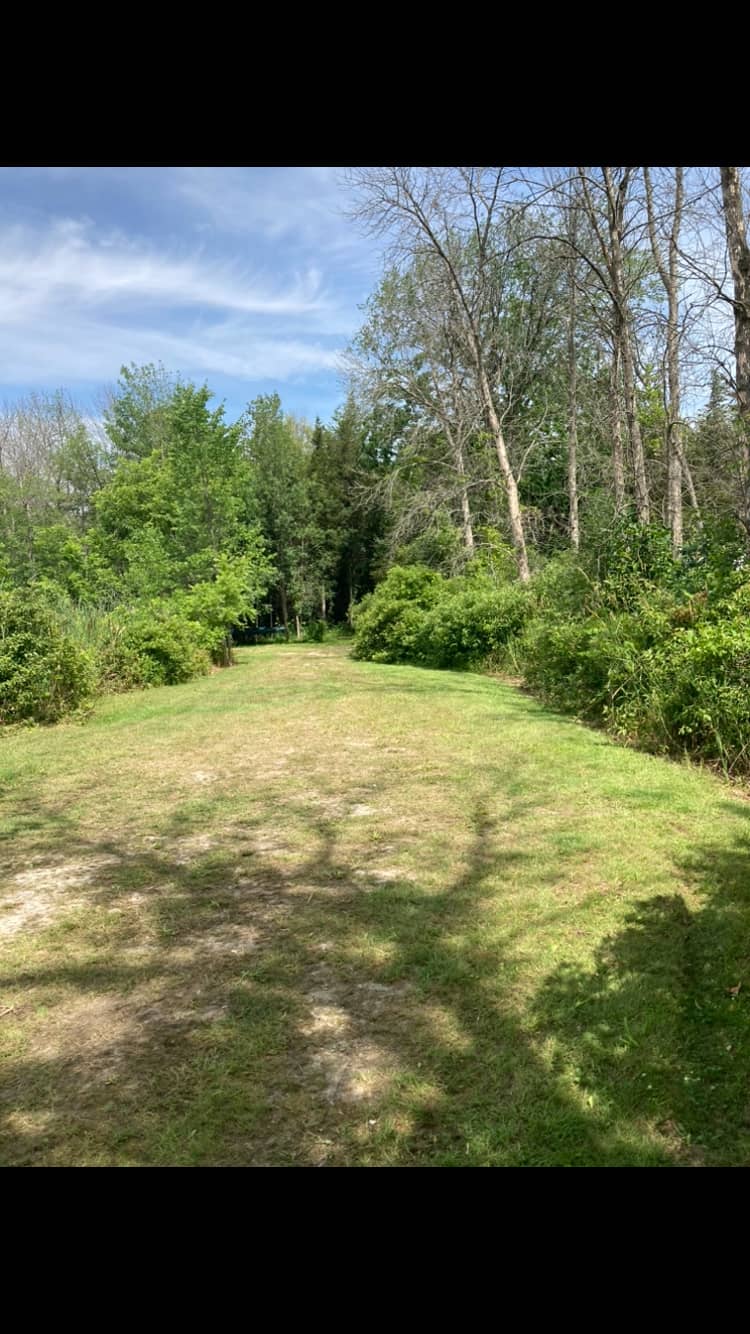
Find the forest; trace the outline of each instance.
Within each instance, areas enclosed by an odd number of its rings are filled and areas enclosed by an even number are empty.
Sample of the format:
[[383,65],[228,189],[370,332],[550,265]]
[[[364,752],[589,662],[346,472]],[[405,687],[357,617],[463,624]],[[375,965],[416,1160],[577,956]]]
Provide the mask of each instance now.
[[488,669],[520,679],[550,702],[649,750],[693,755],[737,776],[750,766],[750,264],[742,168],[366,168],[347,172],[352,225],[385,241],[385,264],[342,362],[342,407],[326,425],[287,414],[277,393],[256,397],[232,423],[208,388],[156,364],[125,366],[95,413],[84,412],[67,391],[36,392],[4,406],[0,418],[0,721],[54,721],[102,693],[181,681],[232,662],[232,645],[272,637],[317,639],[354,630],[354,657],[435,667]]

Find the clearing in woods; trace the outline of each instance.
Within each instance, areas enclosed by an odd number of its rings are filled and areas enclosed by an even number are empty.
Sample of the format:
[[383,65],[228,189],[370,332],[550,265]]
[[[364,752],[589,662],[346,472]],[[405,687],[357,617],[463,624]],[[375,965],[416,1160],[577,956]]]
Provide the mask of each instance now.
[[0,1161],[6,1164],[696,1165],[750,1162],[750,805],[708,773],[629,751],[490,678],[353,662],[342,645],[241,649],[237,667],[182,686],[105,699],[86,723],[10,732],[0,740],[0,1082]]

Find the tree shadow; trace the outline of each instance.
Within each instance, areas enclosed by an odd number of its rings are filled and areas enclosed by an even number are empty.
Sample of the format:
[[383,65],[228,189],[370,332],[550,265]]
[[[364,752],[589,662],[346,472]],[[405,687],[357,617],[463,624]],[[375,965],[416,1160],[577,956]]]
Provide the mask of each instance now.
[[[530,856],[521,847],[497,848],[497,790],[486,790],[474,799],[472,840],[459,875],[436,891],[444,869],[442,849],[423,848],[419,878],[392,872],[384,882],[363,856],[355,866],[340,823],[302,801],[286,802],[287,814],[305,829],[306,854],[287,861],[284,830],[270,847],[256,836],[268,817],[243,817],[223,846],[200,848],[201,816],[175,812],[161,830],[163,846],[139,851],[111,837],[87,841],[70,822],[64,837],[66,864],[95,868],[84,888],[87,905],[98,910],[84,929],[74,915],[48,927],[44,952],[31,951],[25,966],[0,977],[18,1012],[39,1036],[7,1059],[2,1096],[2,1161],[15,1164],[80,1162],[469,1164],[622,1163],[632,1161],[633,1147],[586,1110],[540,1055],[535,1035],[521,1022],[514,992],[519,974],[512,933],[492,934],[498,891],[513,899],[515,875]],[[503,805],[502,819],[511,824],[527,811],[528,802],[514,797]],[[391,827],[387,832],[394,859],[410,835]],[[558,853],[537,875],[553,884],[559,874]],[[33,1013],[24,1012],[24,996],[33,996]]]
[[[397,807],[373,828],[377,844],[358,834],[356,804],[397,802],[383,765],[337,809],[342,784],[319,775],[307,796],[267,795],[208,833],[201,802],[184,802],[155,827],[148,847],[122,834],[85,837],[72,811],[33,795],[17,799],[12,817],[26,849],[25,885],[47,907],[14,969],[0,962],[0,1020],[10,1035],[0,1094],[0,1158],[6,1163],[522,1165],[656,1165],[749,1162],[750,995],[729,991],[749,976],[750,840],[744,831],[732,848],[700,847],[676,870],[702,904],[674,893],[639,901],[624,928],[601,943],[590,969],[560,964],[539,984],[529,983],[524,933],[567,923],[588,900],[567,907],[554,893],[562,875],[587,857],[587,847],[523,846],[533,807],[555,800],[555,774],[533,799],[524,795],[524,760],[516,755],[511,765],[483,766],[469,772],[470,838],[453,846],[450,829],[431,836],[404,823]],[[530,877],[548,896],[529,923],[516,908]],[[750,817],[750,808],[726,802],[740,822]],[[460,867],[447,881],[446,864]]]
[[[573,1061],[589,1097],[618,1121],[649,1123],[675,1144],[676,1160],[694,1164],[747,1165],[750,1161],[750,831],[744,827],[732,847],[699,846],[676,867],[689,887],[706,901],[691,908],[681,894],[659,896],[638,902],[624,929],[601,943],[592,971],[563,965],[552,974],[538,995],[535,1011],[540,1031],[555,1040],[559,1061]],[[737,801],[722,803],[742,824],[750,819],[750,809]]]

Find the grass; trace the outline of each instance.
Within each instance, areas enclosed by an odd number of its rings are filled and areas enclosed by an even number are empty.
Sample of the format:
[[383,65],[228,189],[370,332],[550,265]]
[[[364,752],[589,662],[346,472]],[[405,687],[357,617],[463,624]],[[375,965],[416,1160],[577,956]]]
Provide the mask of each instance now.
[[354,663],[343,646],[293,645],[240,650],[238,667],[186,685],[103,700],[86,723],[10,732],[0,741],[0,1161],[6,1164],[706,1165],[750,1162],[750,805],[710,774],[624,749],[499,682],[479,676]]

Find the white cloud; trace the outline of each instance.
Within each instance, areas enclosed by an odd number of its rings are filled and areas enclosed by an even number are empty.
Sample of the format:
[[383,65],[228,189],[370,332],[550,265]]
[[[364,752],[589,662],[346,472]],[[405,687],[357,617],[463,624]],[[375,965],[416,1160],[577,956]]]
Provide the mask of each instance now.
[[379,258],[371,240],[366,240],[346,216],[346,209],[349,202],[341,170],[333,167],[261,168],[173,168],[171,179],[174,190],[198,215],[209,219],[213,225],[230,233],[261,236],[271,244],[281,242],[301,254],[310,251],[328,259],[341,262],[353,273],[374,273]]
[[11,330],[0,327],[0,362],[3,382],[14,384],[70,384],[113,379],[122,363],[161,361],[171,369],[199,377],[216,373],[248,380],[269,379],[284,381],[306,373],[335,370],[339,363],[339,350],[297,338],[267,337],[242,322],[220,323],[182,333],[75,319],[67,322],[64,329],[50,325]]
[[203,306],[262,315],[297,316],[324,311],[330,303],[322,289],[320,270],[310,266],[284,286],[272,286],[268,279],[242,270],[238,264],[209,258],[199,250],[181,257],[161,253],[153,247],[112,232],[96,237],[92,224],[69,219],[59,219],[43,235],[17,225],[0,230],[0,316],[3,320],[24,319],[31,311],[57,303],[106,306],[128,302],[176,307]]
[[343,217],[341,181],[332,168],[266,170],[175,168],[159,171],[158,182],[143,171],[102,171],[93,179],[89,170],[74,168],[45,176],[49,184],[41,197],[35,173],[32,207],[22,202],[15,210],[12,190],[0,215],[0,385],[58,386],[113,381],[122,363],[157,361],[194,378],[218,376],[245,382],[333,381],[344,346],[361,320],[356,304],[366,296],[374,256]]

